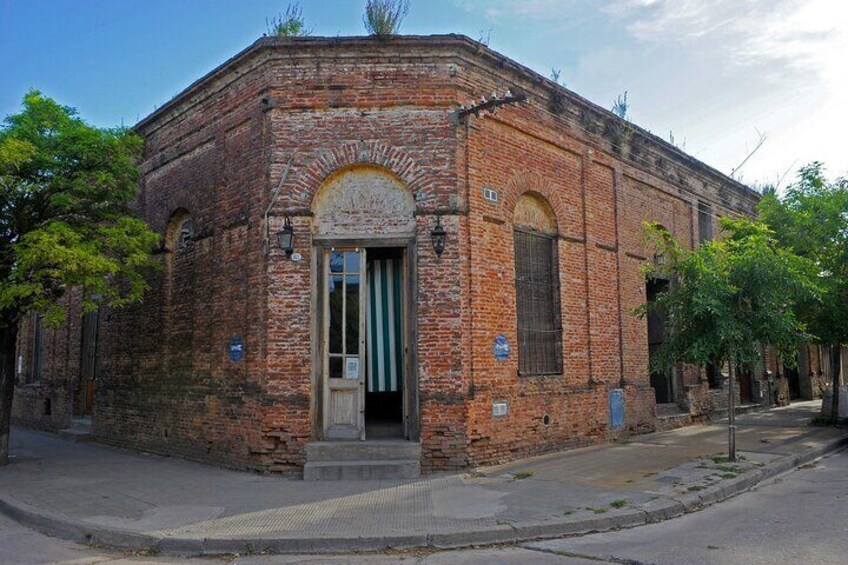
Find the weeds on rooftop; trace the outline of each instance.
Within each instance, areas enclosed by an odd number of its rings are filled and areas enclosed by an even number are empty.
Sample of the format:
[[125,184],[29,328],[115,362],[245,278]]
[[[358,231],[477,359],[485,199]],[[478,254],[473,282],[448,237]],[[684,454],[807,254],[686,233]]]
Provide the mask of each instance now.
[[386,37],[398,34],[402,22],[408,13],[409,9],[409,0],[367,0],[363,20],[365,27],[369,34],[379,37]]
[[280,14],[270,20],[266,19],[267,35],[281,37],[302,37],[311,35],[311,30],[307,29],[300,5],[297,3],[289,4],[284,14]]

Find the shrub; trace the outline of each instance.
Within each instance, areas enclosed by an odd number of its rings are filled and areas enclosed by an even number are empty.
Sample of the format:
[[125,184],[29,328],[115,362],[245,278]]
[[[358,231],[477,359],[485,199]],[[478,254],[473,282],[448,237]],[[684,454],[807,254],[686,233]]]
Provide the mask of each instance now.
[[266,19],[267,33],[270,36],[287,37],[301,37],[310,35],[311,31],[306,28],[305,21],[302,14],[302,10],[298,3],[288,4],[285,14],[280,14],[276,17],[271,19],[270,21]]
[[363,22],[369,34],[381,37],[385,37],[397,34],[400,28],[401,23],[407,14],[409,9],[409,0],[367,0],[365,8],[365,14],[363,17]]

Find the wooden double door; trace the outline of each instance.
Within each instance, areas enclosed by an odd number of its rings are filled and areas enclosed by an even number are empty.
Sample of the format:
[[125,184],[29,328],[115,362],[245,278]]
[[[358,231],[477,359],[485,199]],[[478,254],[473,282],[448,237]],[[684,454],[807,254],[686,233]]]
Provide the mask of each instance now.
[[[410,304],[411,273],[408,247],[335,245],[319,247],[318,251],[320,280],[319,289],[321,317],[317,322],[319,338],[318,381],[320,388],[319,435],[328,440],[366,440],[370,430],[376,434],[377,424],[396,431],[395,437],[409,439],[417,432],[413,371],[409,345],[413,328]],[[397,414],[397,420],[376,422],[378,415]]]

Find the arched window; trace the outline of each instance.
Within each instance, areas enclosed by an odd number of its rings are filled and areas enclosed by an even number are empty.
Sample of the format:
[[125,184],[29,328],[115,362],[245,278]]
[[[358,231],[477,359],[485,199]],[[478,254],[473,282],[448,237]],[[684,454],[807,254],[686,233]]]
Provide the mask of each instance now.
[[194,245],[195,232],[193,219],[189,216],[185,216],[179,223],[176,229],[174,237],[174,251],[180,254],[184,254],[191,251]]
[[557,224],[553,209],[543,197],[534,193],[526,193],[518,200],[514,213],[514,232],[519,373],[523,375],[562,374],[562,336],[557,243]]

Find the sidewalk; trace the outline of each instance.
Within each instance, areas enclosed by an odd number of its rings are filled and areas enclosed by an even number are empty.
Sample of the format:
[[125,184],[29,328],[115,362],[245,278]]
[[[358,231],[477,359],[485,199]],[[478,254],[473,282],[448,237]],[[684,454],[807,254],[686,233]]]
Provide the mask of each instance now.
[[451,547],[569,535],[640,525],[674,517],[724,499],[848,442],[845,430],[809,427],[807,423],[819,410],[820,400],[739,417],[737,442],[742,460],[730,465],[719,456],[726,452],[726,424],[713,424],[636,437],[627,441],[553,454],[469,473],[435,476],[413,481],[309,482],[218,469],[201,464],[93,444],[70,443],[48,434],[15,429],[12,435],[12,462],[0,471],[0,510],[24,524],[60,537],[129,549],[153,548],[174,553],[331,552],[426,546]]

